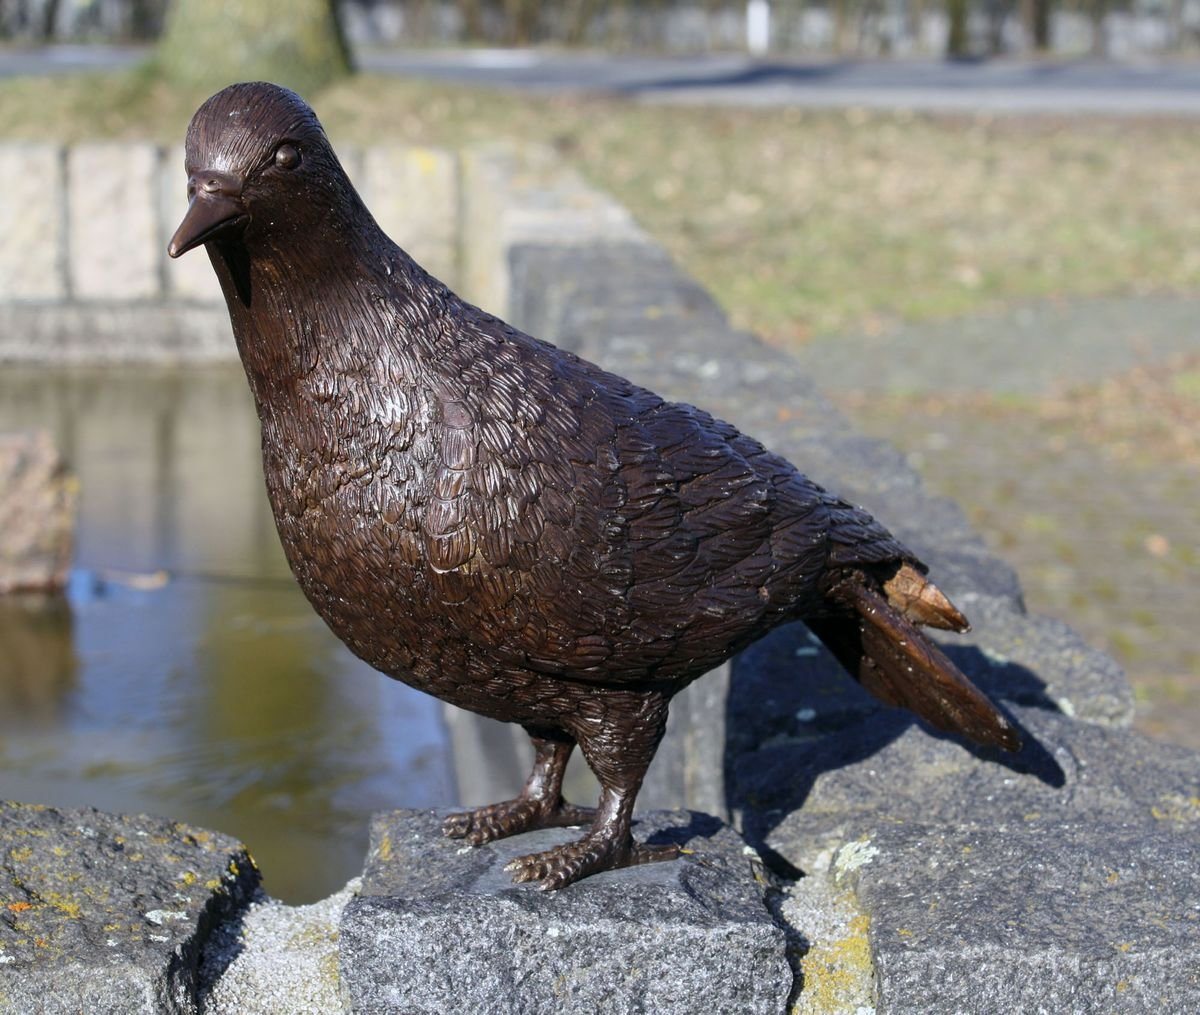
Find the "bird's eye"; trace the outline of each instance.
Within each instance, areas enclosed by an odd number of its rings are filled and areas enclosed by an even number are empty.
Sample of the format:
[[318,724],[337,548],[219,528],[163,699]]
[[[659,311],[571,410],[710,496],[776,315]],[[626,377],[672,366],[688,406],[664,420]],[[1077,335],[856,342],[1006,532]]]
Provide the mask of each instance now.
[[279,168],[290,170],[295,168],[300,164],[301,158],[299,151],[295,146],[286,143],[281,145],[276,149],[275,156],[275,165]]

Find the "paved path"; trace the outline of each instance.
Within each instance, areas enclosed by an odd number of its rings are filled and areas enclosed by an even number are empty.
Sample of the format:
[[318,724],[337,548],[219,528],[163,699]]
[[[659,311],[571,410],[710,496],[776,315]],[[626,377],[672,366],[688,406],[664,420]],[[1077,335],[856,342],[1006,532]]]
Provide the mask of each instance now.
[[1200,115],[1200,64],[1134,65],[1086,62],[1036,63],[1025,62],[869,61],[818,59],[757,60],[742,55],[718,54],[690,57],[649,57],[528,50],[459,50],[425,51],[385,50],[360,54],[363,69],[537,92],[594,92],[622,94],[649,101],[764,106],[779,105],[826,107],[860,106],[955,111],[1096,113]]
[[794,354],[825,389],[888,395],[988,393],[997,396],[1024,395],[1038,397],[1055,394],[1065,388],[1095,384],[1140,366],[1200,354],[1200,299],[1192,296],[1081,298],[1021,303],[992,312],[921,325],[904,325],[875,334],[819,338],[805,344]]
[[36,48],[0,48],[0,77],[35,75],[50,75],[92,71],[127,69],[149,54],[147,48],[132,46],[74,45],[56,45]]
[[[363,70],[546,94],[579,93],[619,94],[645,101],[755,106],[864,107],[970,112],[1102,113],[1200,116],[1200,64],[1123,64],[1082,61],[1044,62],[1006,61],[950,62],[937,60],[869,61],[823,59],[754,59],[740,54],[712,54],[683,57],[657,57],[528,49],[361,50],[357,57]],[[136,47],[57,46],[44,48],[0,50],[0,77],[130,67],[148,52]]]

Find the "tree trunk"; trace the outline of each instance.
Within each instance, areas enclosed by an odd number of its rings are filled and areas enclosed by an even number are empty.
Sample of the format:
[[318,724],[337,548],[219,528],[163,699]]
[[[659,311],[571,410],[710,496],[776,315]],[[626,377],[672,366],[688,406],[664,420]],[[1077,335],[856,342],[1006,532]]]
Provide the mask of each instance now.
[[848,37],[850,17],[849,6],[850,0],[834,0],[833,23],[833,47],[835,54],[844,54],[848,48]]
[[1021,0],[1021,16],[1027,41],[1033,50],[1040,52],[1049,50],[1051,39],[1051,0]]
[[330,0],[174,0],[157,54],[157,62],[167,80],[184,87],[214,90],[236,81],[269,80],[309,96],[352,70],[349,52]]
[[969,44],[967,20],[968,14],[968,5],[967,0],[946,0],[946,10],[948,21],[948,31],[946,48],[947,56],[953,58],[960,58],[969,55]]
[[465,41],[476,42],[482,38],[483,32],[482,14],[480,8],[480,0],[459,0],[458,6],[462,20],[462,35]]
[[565,20],[564,38],[567,45],[572,46],[578,46],[584,44],[587,39],[590,26],[595,13],[595,5],[594,0],[573,0],[569,7]]
[[1105,27],[1105,20],[1108,9],[1108,0],[1091,0],[1092,42],[1091,46],[1092,56],[1103,57],[1107,55],[1107,35]]

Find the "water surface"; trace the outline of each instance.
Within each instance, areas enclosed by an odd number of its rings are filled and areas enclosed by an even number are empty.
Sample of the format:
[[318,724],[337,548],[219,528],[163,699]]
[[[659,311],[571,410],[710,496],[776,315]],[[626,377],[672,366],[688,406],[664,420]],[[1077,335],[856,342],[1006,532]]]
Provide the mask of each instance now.
[[281,551],[265,498],[253,406],[239,366],[178,369],[128,368],[73,370],[0,367],[0,430],[40,427],[50,430],[82,483],[75,571],[66,600],[0,601],[0,798],[128,812],[148,812],[221,830],[246,842],[264,870],[266,890],[293,903],[324,897],[361,869],[369,812],[399,806],[444,806],[455,802],[454,780],[438,701],[381,676],[349,653],[320,622],[296,587]]

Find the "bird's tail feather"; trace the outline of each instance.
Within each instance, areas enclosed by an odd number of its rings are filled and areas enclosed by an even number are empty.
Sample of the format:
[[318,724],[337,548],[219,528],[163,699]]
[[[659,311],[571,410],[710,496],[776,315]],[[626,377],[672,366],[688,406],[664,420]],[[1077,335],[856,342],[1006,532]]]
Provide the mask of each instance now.
[[[1019,751],[1021,740],[1010,723],[933,642],[926,638],[909,618],[927,612],[940,613],[944,622],[935,626],[965,628],[965,620],[930,582],[929,587],[954,613],[946,614],[932,594],[917,598],[917,606],[895,605],[864,581],[843,583],[838,590],[841,607],[853,610],[849,615],[808,620],[808,625],[842,664],[866,689],[887,704],[907,708],[940,730],[959,734],[978,744]],[[931,623],[922,617],[918,622]]]

